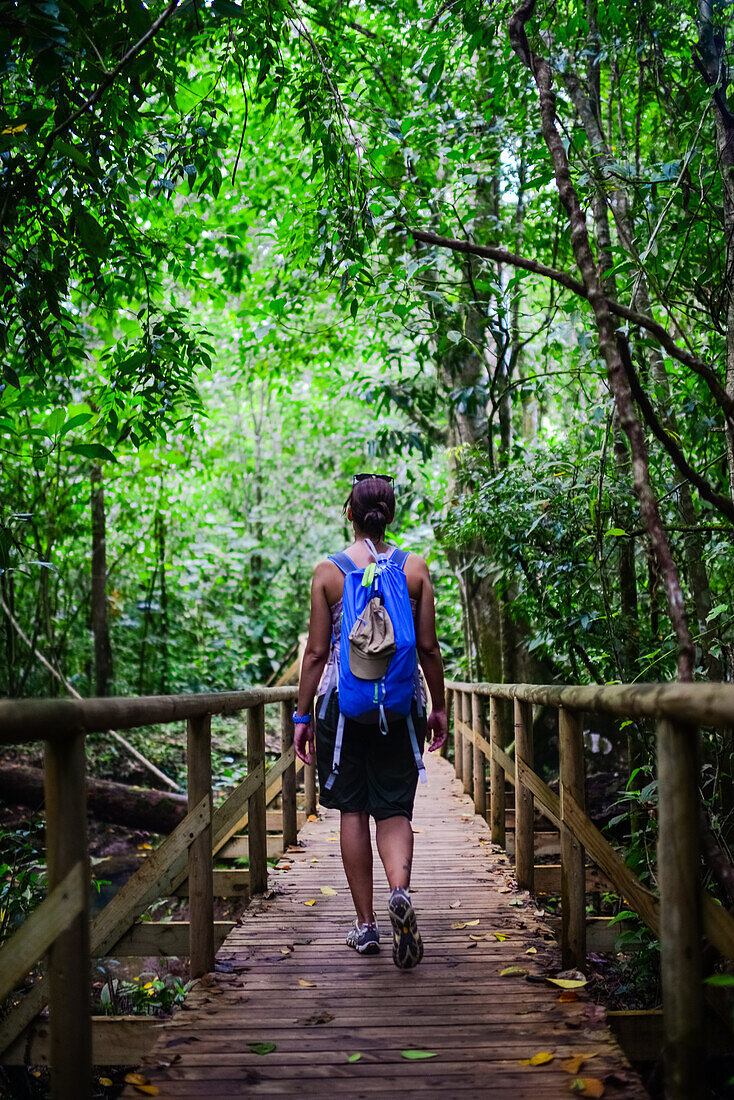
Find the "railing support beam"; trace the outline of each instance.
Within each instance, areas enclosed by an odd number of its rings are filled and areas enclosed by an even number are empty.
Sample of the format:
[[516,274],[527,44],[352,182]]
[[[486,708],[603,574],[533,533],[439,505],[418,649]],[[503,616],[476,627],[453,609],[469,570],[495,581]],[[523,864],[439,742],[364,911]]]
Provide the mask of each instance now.
[[475,736],[473,752],[473,777],[474,789],[473,793],[475,812],[485,819],[487,806],[486,793],[486,762],[484,753],[477,742],[476,735],[478,734],[486,740],[486,734],[484,720],[483,702],[475,692],[471,694],[471,721]]
[[[506,841],[506,800],[505,796],[506,786],[506,778],[504,768],[493,756],[490,765],[491,840],[504,848]],[[494,748],[504,750],[505,746],[504,731],[500,709],[502,705],[494,695],[490,697],[490,742]]]
[[[288,765],[283,773],[281,791],[282,808],[283,842],[284,849],[297,844],[297,832],[296,770],[295,761]],[[284,702],[281,705],[281,753],[285,754],[294,744],[294,728],[292,720],[292,709],[290,703]]]
[[84,733],[76,732],[66,736],[63,741],[45,742],[45,792],[48,882],[50,892],[61,882],[77,863],[81,862],[84,869],[84,902],[79,913],[56,939],[51,947],[48,974],[49,989],[52,1092],[54,1100],[87,1100],[92,1094],[92,1043],[90,997],[90,948],[88,891],[89,865],[87,836]]
[[657,742],[659,806],[658,877],[660,896],[661,971],[665,1038],[665,1100],[698,1100],[707,1093],[703,1076],[703,1003],[699,866],[699,734],[693,727],[664,719],[659,721]]
[[580,808],[585,808],[585,776],[582,719],[580,714],[559,708],[560,802],[561,894],[561,938],[562,964],[564,968],[584,969],[586,963],[585,850],[564,820],[564,802],[570,794]]
[[456,778],[463,781],[463,765],[464,761],[463,746],[463,736],[460,729],[460,723],[464,721],[463,698],[463,692],[457,690],[454,694],[454,765]]
[[213,812],[211,762],[211,715],[205,715],[187,720],[188,804],[189,811],[195,808],[204,797],[208,799],[210,823],[190,844],[188,852],[189,908],[190,917],[189,934],[190,976],[195,979],[214,970],[215,960],[214,925],[212,835],[211,817]]
[[526,702],[514,699],[516,780],[515,789],[515,860],[516,866],[515,871],[518,884],[522,889],[533,891],[534,859],[534,798],[532,792],[525,784],[523,777],[523,764],[532,770],[534,761],[532,715],[532,705]]
[[[471,738],[463,733],[462,740],[462,779],[464,794],[473,795],[473,746]],[[462,692],[462,700],[461,709],[462,719],[465,729],[469,726],[471,718],[471,697],[469,692]]]
[[267,852],[265,783],[264,778],[265,752],[265,706],[261,703],[248,709],[247,722],[247,760],[248,772],[252,772],[261,764],[264,777],[248,800],[248,828],[249,850],[250,888],[251,895],[265,892],[267,888]]

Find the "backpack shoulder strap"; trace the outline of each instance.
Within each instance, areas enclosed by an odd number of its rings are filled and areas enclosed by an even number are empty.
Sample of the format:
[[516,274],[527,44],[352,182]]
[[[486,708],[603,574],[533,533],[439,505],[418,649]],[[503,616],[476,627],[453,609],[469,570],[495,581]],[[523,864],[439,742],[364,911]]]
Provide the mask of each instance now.
[[398,548],[394,550],[390,557],[390,562],[395,564],[399,568],[403,570],[409,554],[409,552]]
[[328,560],[334,563],[342,572],[345,576],[359,568],[345,552],[339,552],[329,556]]

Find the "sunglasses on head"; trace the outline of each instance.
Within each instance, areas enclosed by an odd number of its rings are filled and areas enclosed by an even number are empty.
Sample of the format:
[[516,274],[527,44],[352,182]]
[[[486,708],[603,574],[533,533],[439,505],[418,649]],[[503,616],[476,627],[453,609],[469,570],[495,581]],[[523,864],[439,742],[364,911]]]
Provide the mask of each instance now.
[[390,484],[394,484],[394,477],[391,475],[367,473],[361,473],[353,475],[353,485],[366,480],[374,479],[384,481]]

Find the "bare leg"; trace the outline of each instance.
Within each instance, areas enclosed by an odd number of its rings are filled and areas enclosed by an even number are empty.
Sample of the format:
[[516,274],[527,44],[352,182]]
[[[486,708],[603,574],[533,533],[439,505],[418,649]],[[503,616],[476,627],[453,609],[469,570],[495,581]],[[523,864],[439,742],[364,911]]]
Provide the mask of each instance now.
[[343,863],[354,904],[358,921],[362,924],[372,921],[374,915],[373,906],[373,857],[369,824],[369,815],[365,813],[343,813],[341,815],[340,843]]
[[409,889],[413,852],[413,834],[411,822],[405,816],[396,816],[377,821],[376,831],[378,851],[385,870],[391,891],[400,887]]

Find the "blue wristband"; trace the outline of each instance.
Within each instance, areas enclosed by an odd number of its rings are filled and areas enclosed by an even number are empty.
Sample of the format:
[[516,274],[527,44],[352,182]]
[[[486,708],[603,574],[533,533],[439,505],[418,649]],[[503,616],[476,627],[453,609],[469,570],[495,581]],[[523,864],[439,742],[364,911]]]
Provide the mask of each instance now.
[[306,724],[311,722],[311,715],[307,714],[299,717],[297,710],[294,710],[292,717],[294,724]]

